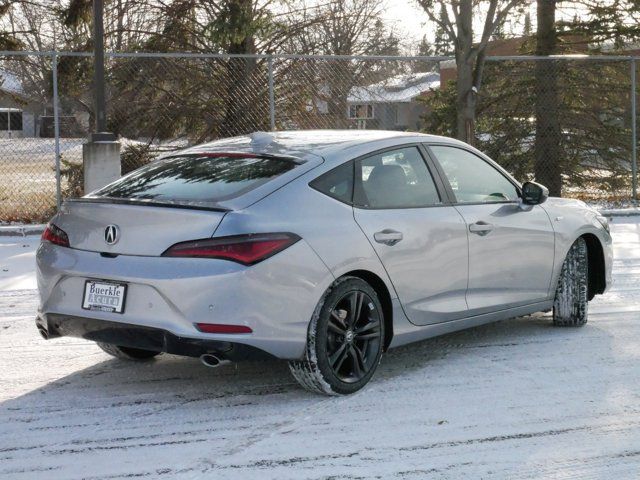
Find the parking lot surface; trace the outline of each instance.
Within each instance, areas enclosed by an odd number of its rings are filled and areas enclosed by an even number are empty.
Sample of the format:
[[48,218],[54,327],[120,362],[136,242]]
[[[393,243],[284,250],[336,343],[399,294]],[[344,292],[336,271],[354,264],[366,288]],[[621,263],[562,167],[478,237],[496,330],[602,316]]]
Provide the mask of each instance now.
[[0,238],[0,478],[23,479],[137,478],[304,479],[337,478],[507,478],[511,479],[548,478],[637,478],[640,467],[640,224],[637,217],[619,218],[612,225],[615,253],[613,289],[590,304],[589,324],[579,329],[554,328],[548,313],[499,322],[393,350],[386,355],[370,386],[350,397],[326,398],[305,392],[296,385],[285,362],[243,363],[209,370],[194,359],[164,355],[149,363],[128,363],[112,359],[90,342],[76,339],[42,340],[32,323],[37,304],[32,264],[38,238]]

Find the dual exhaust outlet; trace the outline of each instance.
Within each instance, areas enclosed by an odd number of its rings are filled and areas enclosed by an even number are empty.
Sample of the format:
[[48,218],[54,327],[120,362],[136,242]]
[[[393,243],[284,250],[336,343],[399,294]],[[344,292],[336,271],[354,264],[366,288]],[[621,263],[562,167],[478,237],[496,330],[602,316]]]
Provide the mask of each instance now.
[[215,355],[210,353],[206,353],[199,357],[202,364],[210,368],[214,368],[230,363],[230,361],[222,359]]

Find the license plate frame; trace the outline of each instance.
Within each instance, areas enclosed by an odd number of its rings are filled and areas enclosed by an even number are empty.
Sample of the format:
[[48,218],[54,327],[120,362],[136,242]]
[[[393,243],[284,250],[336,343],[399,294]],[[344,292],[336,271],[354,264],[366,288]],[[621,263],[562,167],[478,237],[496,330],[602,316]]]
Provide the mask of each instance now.
[[[124,314],[128,290],[128,284],[120,282],[109,281],[93,279],[87,279],[84,284],[83,295],[81,307],[85,310],[110,313]],[[106,287],[115,287],[117,292],[121,290],[121,299],[119,305],[112,306],[96,304],[95,302],[89,302],[87,298],[91,284]]]

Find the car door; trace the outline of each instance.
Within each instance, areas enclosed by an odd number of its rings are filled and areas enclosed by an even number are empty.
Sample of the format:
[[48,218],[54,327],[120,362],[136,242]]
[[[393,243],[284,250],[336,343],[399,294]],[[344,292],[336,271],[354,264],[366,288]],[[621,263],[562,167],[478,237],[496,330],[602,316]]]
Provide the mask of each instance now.
[[469,282],[466,297],[470,315],[544,301],[548,296],[554,261],[554,234],[551,222],[545,210],[539,206],[522,206],[519,200],[519,188],[495,165],[471,151],[463,148],[446,145],[430,145],[429,149],[434,156],[450,194],[454,196],[456,209],[460,212],[467,226],[469,239]]
[[419,145],[412,145],[389,149],[355,160],[354,200],[354,218],[371,243],[390,277],[407,316],[414,324],[423,325],[466,317],[467,307],[465,299],[468,271],[468,255],[466,225],[456,209],[442,200],[441,195],[443,186],[439,177],[432,175]]

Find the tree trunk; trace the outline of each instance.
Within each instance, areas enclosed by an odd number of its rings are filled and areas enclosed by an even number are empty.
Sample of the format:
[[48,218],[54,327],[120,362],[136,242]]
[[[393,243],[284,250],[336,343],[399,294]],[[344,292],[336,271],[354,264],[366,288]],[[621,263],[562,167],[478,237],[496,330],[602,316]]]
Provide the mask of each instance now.
[[456,135],[459,140],[472,144],[474,143],[475,133],[475,122],[476,96],[473,92],[473,65],[465,62],[458,66],[457,81],[457,112]]
[[474,81],[474,67],[476,56],[473,44],[473,9],[471,0],[465,0],[460,3],[460,11],[458,21],[458,35],[456,49],[457,80],[456,85],[457,91],[456,110],[457,114],[456,129],[456,137],[460,140],[473,145],[475,134],[475,112],[476,96],[473,91]]
[[[220,127],[219,136],[224,137],[246,134],[265,126],[259,125],[258,119],[264,120],[260,108],[260,93],[255,75],[258,66],[256,58],[233,57],[226,60],[226,83],[225,113]],[[250,33],[254,20],[252,0],[230,0],[227,7],[228,29],[228,35],[231,40],[227,48],[227,54],[252,54],[256,53],[255,40]]]
[[[535,177],[537,181],[545,185],[552,196],[561,196],[562,192],[561,161],[561,151],[560,147],[561,137],[558,110],[558,67],[555,61],[551,60],[535,61],[535,111],[536,121],[535,152]],[[545,56],[554,54],[556,49],[556,39],[555,20],[556,0],[537,0],[537,16],[536,55]]]

